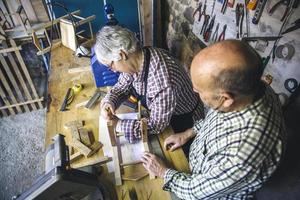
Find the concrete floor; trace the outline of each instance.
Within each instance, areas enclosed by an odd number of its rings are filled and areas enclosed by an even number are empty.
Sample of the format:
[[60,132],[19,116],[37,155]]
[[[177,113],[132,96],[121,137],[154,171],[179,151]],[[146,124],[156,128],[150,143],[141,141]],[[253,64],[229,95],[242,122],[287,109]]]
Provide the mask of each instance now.
[[30,187],[33,182],[44,170],[44,151],[45,129],[45,121],[46,109],[4,118],[0,118],[0,184],[0,200],[9,200],[13,196],[19,194],[27,188]]

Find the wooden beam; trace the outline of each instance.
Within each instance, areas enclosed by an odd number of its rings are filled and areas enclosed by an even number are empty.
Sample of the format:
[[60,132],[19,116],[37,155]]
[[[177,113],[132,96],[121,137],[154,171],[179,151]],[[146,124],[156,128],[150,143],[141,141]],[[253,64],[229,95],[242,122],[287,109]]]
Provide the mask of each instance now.
[[[44,100],[44,97],[42,97],[42,98],[34,100],[32,100],[20,103],[14,104],[8,106],[4,106],[0,107],[0,111],[1,110],[9,108],[12,108],[18,106],[29,104],[37,102],[40,102]],[[30,111],[29,109],[28,113]]]
[[42,51],[38,51],[37,54],[38,55],[42,55],[49,52],[54,49],[60,46],[61,45],[61,41],[57,42],[55,42],[55,43],[48,47],[43,49]]
[[25,12],[26,12],[26,16],[27,15],[30,22],[38,22],[38,18],[37,17],[34,9],[33,8],[31,3],[30,0],[20,0]]
[[111,161],[112,159],[110,157],[104,156],[102,157],[97,157],[93,159],[91,158],[92,159],[87,159],[84,161],[82,161],[77,163],[73,163],[71,166],[71,167],[76,169],[78,168],[99,164],[97,165],[102,165],[106,163]]
[[4,49],[0,49],[0,54],[2,54],[15,51],[18,50],[22,50],[21,46],[16,46],[18,47],[13,47]]
[[[7,99],[5,95],[4,91],[0,83],[0,95],[5,105],[7,105],[7,106],[11,104]],[[9,111],[11,115],[15,115],[16,114],[13,108],[8,108],[8,112]]]

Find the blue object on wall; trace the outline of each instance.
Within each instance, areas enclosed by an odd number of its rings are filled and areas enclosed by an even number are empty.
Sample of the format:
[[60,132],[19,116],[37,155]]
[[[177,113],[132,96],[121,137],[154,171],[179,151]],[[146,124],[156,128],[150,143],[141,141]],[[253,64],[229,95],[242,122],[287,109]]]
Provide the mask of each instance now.
[[[80,9],[82,17],[87,17],[92,15],[96,15],[96,19],[92,21],[92,26],[95,33],[102,27],[105,25],[105,21],[104,10],[103,0],[52,0],[52,2],[57,2],[63,4],[68,10],[70,12]],[[114,9],[115,18],[118,19],[120,25],[123,25],[129,29],[134,32],[139,32],[139,28],[137,0],[106,0],[106,3],[109,3],[113,5]],[[57,18],[61,16],[66,15],[66,13],[64,9],[57,6],[53,6],[54,13]]]

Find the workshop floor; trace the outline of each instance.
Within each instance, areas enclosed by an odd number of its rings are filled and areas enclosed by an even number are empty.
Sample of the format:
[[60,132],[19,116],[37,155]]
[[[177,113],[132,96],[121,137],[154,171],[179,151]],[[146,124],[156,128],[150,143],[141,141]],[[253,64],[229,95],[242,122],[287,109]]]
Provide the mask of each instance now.
[[30,187],[33,182],[44,170],[44,149],[45,127],[45,121],[46,109],[4,118],[0,118],[0,191],[0,200],[10,200],[12,196],[19,194],[27,188]]

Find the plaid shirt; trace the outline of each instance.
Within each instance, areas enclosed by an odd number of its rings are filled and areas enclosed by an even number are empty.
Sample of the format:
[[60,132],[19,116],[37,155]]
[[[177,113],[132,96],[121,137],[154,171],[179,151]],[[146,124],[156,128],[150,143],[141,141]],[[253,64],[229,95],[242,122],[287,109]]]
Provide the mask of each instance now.
[[[147,119],[148,129],[150,134],[158,134],[164,130],[168,125],[173,114],[178,115],[188,113],[195,109],[193,116],[194,121],[196,121],[203,117],[203,106],[198,95],[194,92],[190,78],[184,68],[170,56],[168,52],[162,49],[148,47],[150,51],[150,55],[149,72],[147,80],[146,102],[147,106],[151,112],[149,118]],[[145,85],[143,79],[145,71],[144,63],[140,72],[133,75],[126,73],[121,74],[117,82],[106,96],[103,101],[111,104],[116,108],[129,96],[131,87],[134,87],[139,96],[145,94]],[[125,135],[129,142],[133,142],[141,138],[140,131],[141,133],[141,128],[140,123],[136,120],[131,120],[121,120],[118,122],[118,126]]]
[[210,109],[205,118],[194,125],[194,130],[197,134],[193,143],[191,146],[189,155],[191,174],[187,174],[170,169],[168,169],[164,177],[165,184],[162,189],[174,192],[180,199],[246,199],[252,197],[254,191],[261,187],[264,182],[269,178],[279,164],[285,143],[285,129],[280,104],[277,97],[273,91],[268,87],[265,91],[264,96],[243,110],[238,112],[233,112],[223,113]]

